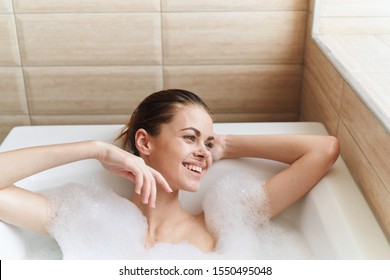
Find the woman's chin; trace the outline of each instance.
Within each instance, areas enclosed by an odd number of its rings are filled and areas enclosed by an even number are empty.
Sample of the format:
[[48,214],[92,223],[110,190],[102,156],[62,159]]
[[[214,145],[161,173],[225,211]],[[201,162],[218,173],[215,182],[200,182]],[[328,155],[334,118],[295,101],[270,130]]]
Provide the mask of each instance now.
[[181,190],[190,192],[194,192],[193,193],[198,191],[200,187],[200,185],[199,184],[189,185],[191,184],[187,185],[186,186],[186,187],[181,188]]

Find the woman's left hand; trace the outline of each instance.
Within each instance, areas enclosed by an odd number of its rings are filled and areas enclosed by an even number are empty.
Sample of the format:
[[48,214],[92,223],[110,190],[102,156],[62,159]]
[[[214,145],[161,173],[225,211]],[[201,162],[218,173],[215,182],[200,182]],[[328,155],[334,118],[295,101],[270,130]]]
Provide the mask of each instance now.
[[224,157],[225,141],[225,136],[216,134],[214,134],[214,145],[211,151],[213,162],[215,162],[223,158]]

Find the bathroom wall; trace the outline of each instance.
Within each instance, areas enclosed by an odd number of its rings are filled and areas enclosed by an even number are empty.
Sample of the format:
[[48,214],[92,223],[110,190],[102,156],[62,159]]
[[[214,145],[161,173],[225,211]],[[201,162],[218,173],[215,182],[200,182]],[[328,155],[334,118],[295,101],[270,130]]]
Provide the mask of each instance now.
[[0,142],[13,126],[22,125],[118,123],[126,121],[138,102],[151,92],[166,88],[184,88],[196,92],[206,100],[215,114],[217,121],[290,121],[298,119],[307,5],[307,0],[253,0],[237,1],[215,0],[202,1],[182,0],[77,0],[33,0],[0,0]]
[[[334,32],[328,33],[321,33],[321,36],[312,36],[312,25],[313,15],[320,16],[326,13],[321,10],[313,13],[314,1],[310,1],[308,19],[308,35],[306,39],[304,61],[301,107],[301,120],[310,121],[319,121],[325,124],[329,132],[340,139],[342,156],[384,230],[390,241],[390,164],[388,160],[390,153],[390,137],[388,124],[382,118],[378,118],[378,109],[369,105],[363,97],[370,93],[363,80],[358,79],[354,74],[344,58],[336,56],[337,50],[331,45],[326,44],[328,40],[322,41],[322,35],[326,34],[330,38]],[[358,14],[358,6],[362,12],[382,11],[377,5],[382,4],[382,9],[390,13],[388,1],[369,1],[355,0],[355,5],[351,5],[351,1],[342,1],[326,0],[315,7],[321,9],[325,7],[325,11],[339,14],[345,3],[349,2],[351,9],[351,13]],[[368,69],[374,65],[366,65],[367,62],[373,63],[373,58],[378,58],[378,53],[367,49],[349,60],[355,63],[362,63],[364,71],[359,73],[359,77],[364,75]],[[317,18],[318,30],[330,31],[331,20],[327,18]],[[351,31],[354,35],[346,33],[346,27],[343,32],[350,38],[364,38],[362,44],[370,43],[373,37],[365,35],[361,37],[355,30]],[[368,17],[354,16],[357,21],[375,22],[379,21],[374,16]],[[379,23],[378,29],[373,29],[376,35],[382,35]],[[380,74],[380,62],[372,73]],[[341,24],[342,19],[338,18],[334,20],[343,28],[346,24]],[[352,50],[348,49],[344,56],[351,56]],[[332,40],[342,40],[343,36],[338,35]],[[381,60],[386,62],[388,58],[384,55]],[[349,22],[353,17],[343,19]],[[328,23],[322,25],[323,21]],[[367,31],[362,29],[363,33]],[[328,6],[324,6],[327,2]]]

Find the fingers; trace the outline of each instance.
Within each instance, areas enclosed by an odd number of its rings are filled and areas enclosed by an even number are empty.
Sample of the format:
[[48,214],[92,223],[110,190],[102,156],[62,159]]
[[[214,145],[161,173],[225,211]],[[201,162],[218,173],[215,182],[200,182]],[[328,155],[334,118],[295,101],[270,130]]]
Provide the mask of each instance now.
[[148,166],[142,161],[137,163],[137,167],[132,172],[134,176],[135,186],[135,192],[141,196],[142,203],[147,204],[154,209],[157,196],[157,187],[161,187],[164,191],[169,192],[173,192],[169,185],[163,176],[159,172]]
[[107,145],[104,155],[98,158],[104,168],[113,173],[126,178],[135,183],[135,192],[141,196],[142,203],[147,204],[151,207],[155,207],[155,203],[157,194],[157,187],[161,187],[165,192],[172,192],[172,190],[163,176],[154,169],[148,166],[143,159],[127,152],[112,145]]
[[158,185],[165,191],[169,193],[174,191],[170,188],[170,187],[168,183],[165,179],[159,172],[154,169],[150,167],[149,167]]
[[157,192],[156,188],[153,188],[153,186],[150,190],[150,194],[148,199],[148,203],[151,208],[155,208],[155,204]]
[[143,175],[141,171],[137,172],[134,172],[133,170],[134,176],[134,181],[132,182],[135,182],[135,191],[137,194],[141,194],[141,190],[143,185]]

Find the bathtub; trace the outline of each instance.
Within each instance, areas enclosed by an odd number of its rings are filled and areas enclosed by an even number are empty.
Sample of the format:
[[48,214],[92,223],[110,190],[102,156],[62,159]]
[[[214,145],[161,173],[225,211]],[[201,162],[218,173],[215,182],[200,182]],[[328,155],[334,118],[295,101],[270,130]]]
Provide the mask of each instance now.
[[[390,259],[390,246],[378,223],[357,186],[354,182],[344,162],[340,157],[330,172],[302,199],[281,214],[285,218],[289,220],[303,235],[316,257],[320,259]],[[77,126],[41,126],[15,127],[9,134],[0,146],[1,151],[30,146],[95,139],[111,142],[121,129],[121,125],[79,125]],[[93,160],[86,160],[66,165],[45,171],[20,181],[15,185],[35,191],[43,190],[52,187],[71,181],[87,184],[92,179],[111,185],[117,193],[123,196],[129,196],[129,182],[113,175],[102,169],[99,163]],[[225,134],[231,133],[242,134],[310,134],[327,135],[326,129],[319,123],[216,123],[214,129],[216,133]],[[217,162],[204,178],[202,185],[212,184],[214,180],[227,172],[240,170],[260,173],[265,177],[269,177],[285,167],[285,164],[267,160],[243,158],[232,160],[224,160]],[[31,242],[38,242],[26,237],[26,232],[4,223],[0,221],[0,259],[30,259]],[[201,187],[200,191],[196,193],[182,193],[180,197],[188,211],[195,213],[201,210],[201,202],[205,188]],[[48,243],[52,242],[49,238],[39,238],[38,244],[39,248],[45,248],[46,239]],[[42,254],[40,258],[55,258],[61,255]],[[50,248],[56,247],[51,243]]]

